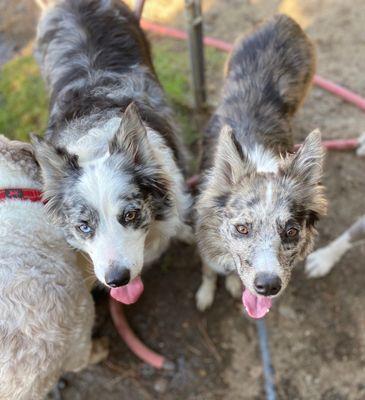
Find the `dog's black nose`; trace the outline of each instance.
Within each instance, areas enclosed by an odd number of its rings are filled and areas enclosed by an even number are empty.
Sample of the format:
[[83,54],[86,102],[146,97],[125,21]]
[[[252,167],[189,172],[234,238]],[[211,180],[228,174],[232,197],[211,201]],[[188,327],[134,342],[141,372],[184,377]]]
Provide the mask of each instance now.
[[112,288],[123,286],[129,283],[130,279],[130,272],[128,269],[124,268],[111,268],[109,272],[107,273],[105,278],[106,284]]
[[268,296],[276,295],[280,290],[282,285],[281,279],[276,275],[266,274],[267,273],[262,273],[257,275],[254,281],[254,284],[256,292],[261,295]]

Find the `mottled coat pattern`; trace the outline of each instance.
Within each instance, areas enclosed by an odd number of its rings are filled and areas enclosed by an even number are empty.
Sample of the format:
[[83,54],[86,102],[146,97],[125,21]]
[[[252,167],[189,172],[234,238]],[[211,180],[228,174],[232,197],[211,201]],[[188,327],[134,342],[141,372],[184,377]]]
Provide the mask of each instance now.
[[237,41],[227,64],[227,69],[220,102],[208,125],[203,138],[200,193],[196,207],[197,216],[196,231],[198,243],[203,262],[203,282],[197,294],[198,308],[204,309],[211,305],[214,296],[216,272],[228,274],[227,289],[235,296],[242,294],[241,285],[232,273],[238,273],[245,287],[255,295],[259,295],[257,280],[264,275],[275,278],[279,289],[275,294],[283,290],[288,283],[294,263],[310,251],[315,231],[314,222],[325,213],[326,206],[321,179],[323,154],[319,131],[312,132],[296,155],[290,154],[293,143],[291,120],[306,95],[314,73],[315,59],[313,45],[295,21],[284,15],[277,15],[267,22],[246,38],[242,38]]
[[148,43],[134,15],[122,2],[115,0],[63,0],[45,12],[38,28],[37,56],[50,92],[50,116],[45,141],[34,138],[37,157],[42,167],[48,211],[54,222],[63,227],[68,241],[71,245],[88,253],[93,261],[96,275],[101,282],[107,283],[108,270],[116,267],[121,271],[129,270],[132,279],[141,274],[142,263],[149,263],[159,257],[174,235],[187,239],[191,230],[184,221],[190,205],[190,199],[185,189],[184,178],[185,154],[169,107],[154,71]]
[[[91,334],[94,317],[94,304],[76,264],[76,258],[64,239],[61,230],[49,223],[42,203],[8,199],[0,202],[0,218],[1,222],[0,237],[0,399],[5,400],[43,400],[48,392],[64,372],[79,370],[87,365],[90,360],[92,347]],[[0,135],[0,188],[22,188],[41,189],[40,172],[29,144],[9,140]]]

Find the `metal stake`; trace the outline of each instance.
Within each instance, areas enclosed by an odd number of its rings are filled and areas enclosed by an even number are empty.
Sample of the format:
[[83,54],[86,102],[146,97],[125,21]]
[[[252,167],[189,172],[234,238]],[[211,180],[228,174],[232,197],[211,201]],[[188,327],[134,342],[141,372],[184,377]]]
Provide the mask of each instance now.
[[192,81],[194,97],[194,105],[196,109],[201,110],[205,105],[206,99],[205,80],[204,65],[205,67],[204,58],[203,29],[203,23],[201,5],[201,0],[185,0],[185,5],[188,28],[189,40],[190,61],[192,72]]
[[139,21],[141,18],[144,6],[145,0],[135,0],[134,5],[134,13]]

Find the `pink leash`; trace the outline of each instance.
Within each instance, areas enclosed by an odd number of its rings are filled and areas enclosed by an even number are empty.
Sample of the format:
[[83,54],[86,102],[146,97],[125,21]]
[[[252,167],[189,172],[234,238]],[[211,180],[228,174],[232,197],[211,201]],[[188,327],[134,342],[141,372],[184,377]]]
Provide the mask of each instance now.
[[135,334],[130,327],[124,313],[122,304],[110,297],[109,304],[110,311],[113,321],[118,333],[135,355],[148,364],[158,369],[174,369],[174,364],[152,350],[145,346]]

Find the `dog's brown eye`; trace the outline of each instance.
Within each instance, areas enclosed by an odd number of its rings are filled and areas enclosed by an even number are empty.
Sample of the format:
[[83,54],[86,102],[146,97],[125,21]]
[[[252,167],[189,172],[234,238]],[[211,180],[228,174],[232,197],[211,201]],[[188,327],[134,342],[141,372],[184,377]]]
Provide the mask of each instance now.
[[240,225],[240,224],[235,226],[237,231],[241,234],[243,235],[247,235],[249,232],[249,230],[247,226],[245,225]]
[[136,219],[137,215],[137,211],[135,210],[131,211],[130,211],[126,213],[124,217],[125,221],[126,222],[130,222]]
[[291,238],[292,238],[296,237],[299,231],[297,231],[299,230],[293,227],[289,228],[286,232],[286,235]]

